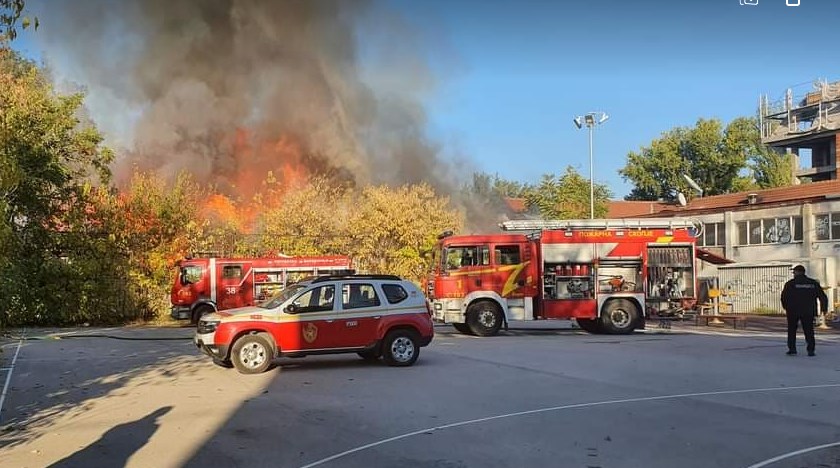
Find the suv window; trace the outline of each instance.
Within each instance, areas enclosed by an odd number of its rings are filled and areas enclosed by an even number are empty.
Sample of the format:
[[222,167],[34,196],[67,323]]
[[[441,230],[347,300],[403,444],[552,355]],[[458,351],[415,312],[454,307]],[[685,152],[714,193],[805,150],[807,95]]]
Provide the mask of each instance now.
[[310,312],[331,311],[334,305],[334,285],[324,285],[307,291],[297,298],[294,302],[300,313]]
[[384,293],[389,303],[394,304],[398,303],[408,298],[408,294],[402,286],[397,284],[383,284],[382,287]]
[[351,284],[343,284],[342,293],[343,309],[350,309],[380,306],[381,303],[372,284],[355,283]]

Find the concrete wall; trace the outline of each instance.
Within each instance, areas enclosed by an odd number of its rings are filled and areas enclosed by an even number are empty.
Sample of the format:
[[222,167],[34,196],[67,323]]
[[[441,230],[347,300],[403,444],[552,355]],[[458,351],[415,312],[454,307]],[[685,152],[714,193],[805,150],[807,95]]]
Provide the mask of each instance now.
[[[721,248],[710,247],[709,250],[724,256],[739,263],[764,263],[783,262],[793,264],[803,264],[808,270],[808,275],[817,279],[825,286],[832,288],[827,292],[831,301],[835,301],[835,292],[840,286],[840,262],[836,261],[840,253],[840,240],[817,241],[815,231],[815,215],[833,212],[840,213],[840,199],[809,204],[749,210],[729,211],[714,214],[693,216],[705,223],[725,222],[726,226],[726,245]],[[803,216],[803,231],[802,240],[783,244],[739,245],[737,222],[769,218],[787,217],[789,216]],[[705,262],[699,262],[699,276],[718,276],[717,268]]]

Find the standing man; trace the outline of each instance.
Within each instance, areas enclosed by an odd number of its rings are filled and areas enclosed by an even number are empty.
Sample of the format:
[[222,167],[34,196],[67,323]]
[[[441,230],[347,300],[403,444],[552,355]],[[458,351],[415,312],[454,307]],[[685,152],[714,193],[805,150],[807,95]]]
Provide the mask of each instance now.
[[824,315],[827,311],[828,299],[819,282],[806,276],[804,266],[798,265],[792,269],[794,278],[786,282],[781,295],[781,303],[786,312],[788,328],[787,333],[788,355],[797,355],[796,338],[798,323],[801,321],[804,334],[806,339],[808,355],[815,356],[814,322],[816,314],[816,303],[818,299]]

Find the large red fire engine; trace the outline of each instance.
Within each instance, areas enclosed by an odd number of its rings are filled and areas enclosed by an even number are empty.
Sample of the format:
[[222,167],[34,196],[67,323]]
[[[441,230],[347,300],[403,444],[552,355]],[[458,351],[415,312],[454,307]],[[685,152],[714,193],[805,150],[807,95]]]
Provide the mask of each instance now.
[[345,256],[309,256],[303,257],[253,258],[189,258],[179,263],[171,292],[171,316],[176,319],[190,319],[194,324],[203,315],[211,312],[253,305],[257,302],[267,299],[287,285],[309,276],[313,276],[352,273],[350,258]]
[[619,219],[546,221],[534,220],[510,221],[500,224],[503,230],[521,232],[485,235],[441,236],[434,253],[433,267],[427,293],[433,304],[433,316],[437,321],[451,323],[460,332],[485,336],[495,335],[507,322],[548,319],[575,319],[581,328],[592,333],[625,334],[643,326],[645,316],[674,314],[696,302],[695,238],[702,233],[702,225],[693,220],[652,218],[648,219]]

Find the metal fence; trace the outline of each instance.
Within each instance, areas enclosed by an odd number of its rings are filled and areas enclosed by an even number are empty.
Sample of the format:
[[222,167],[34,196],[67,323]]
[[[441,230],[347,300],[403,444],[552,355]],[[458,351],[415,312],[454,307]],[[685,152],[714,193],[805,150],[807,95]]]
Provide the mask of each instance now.
[[781,305],[780,300],[781,291],[786,281],[790,279],[792,264],[786,263],[774,263],[770,264],[723,266],[718,267],[718,282],[721,293],[720,301],[722,313],[743,314],[784,315],[784,310]]

